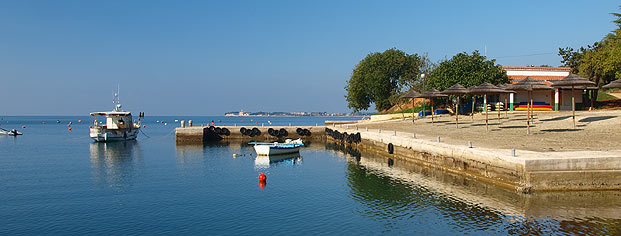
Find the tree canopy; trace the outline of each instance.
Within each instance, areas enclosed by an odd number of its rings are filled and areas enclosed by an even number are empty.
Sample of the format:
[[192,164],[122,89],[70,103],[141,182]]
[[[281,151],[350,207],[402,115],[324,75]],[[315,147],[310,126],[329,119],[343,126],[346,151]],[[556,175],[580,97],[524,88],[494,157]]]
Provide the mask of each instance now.
[[612,22],[617,23],[617,29],[605,36],[602,40],[576,50],[569,47],[563,48],[559,48],[559,54],[562,58],[561,62],[566,66],[571,67],[571,72],[587,78],[601,85],[621,77],[621,13],[612,13],[617,19]]
[[400,50],[392,48],[382,52],[370,53],[361,61],[356,65],[349,80],[345,88],[347,92],[346,99],[348,102],[348,107],[355,111],[368,110],[372,102],[375,103],[376,110],[381,111],[389,108],[392,106],[390,98],[401,92],[405,89],[420,86],[419,76],[427,70],[430,64],[425,55],[421,56],[417,54],[407,54]]
[[426,89],[434,88],[442,91],[457,83],[458,83],[466,87],[476,86],[481,84],[484,82],[488,82],[493,84],[508,83],[509,79],[506,73],[500,65],[496,65],[494,60],[488,60],[477,51],[476,50],[470,55],[464,52],[465,53],[460,53],[452,57],[451,59],[440,62],[438,66],[432,71],[426,80]]

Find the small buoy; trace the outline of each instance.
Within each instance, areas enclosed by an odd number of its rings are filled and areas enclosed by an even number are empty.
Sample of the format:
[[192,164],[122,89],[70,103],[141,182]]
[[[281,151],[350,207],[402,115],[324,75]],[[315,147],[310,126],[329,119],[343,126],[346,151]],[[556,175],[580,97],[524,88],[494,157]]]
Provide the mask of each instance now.
[[266,182],[266,175],[262,172],[259,176],[258,178],[260,182]]
[[82,121],[83,120],[78,120],[78,123],[81,123]]
[[70,127],[67,129],[70,131],[73,129]]
[[164,123],[164,121],[161,121],[161,123]]
[[46,122],[42,122],[42,124],[46,124]]
[[71,123],[73,122],[69,122],[69,125],[73,124]]
[[164,123],[164,125],[167,125],[167,123]]
[[27,127],[25,125],[21,127],[23,128],[23,129]]
[[146,128],[146,125],[143,125],[143,128]]
[[72,124],[67,124],[67,127],[70,127],[71,125]]
[[259,182],[258,185],[261,189],[264,189],[266,185],[266,182]]
[[233,154],[233,158],[236,158],[237,156],[237,154]]

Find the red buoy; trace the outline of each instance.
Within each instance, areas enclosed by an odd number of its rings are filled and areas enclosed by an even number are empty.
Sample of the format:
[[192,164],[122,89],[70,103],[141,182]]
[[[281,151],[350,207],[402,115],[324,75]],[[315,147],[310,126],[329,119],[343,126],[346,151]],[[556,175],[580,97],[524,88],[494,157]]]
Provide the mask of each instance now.
[[42,122],[42,124],[46,124],[46,122]]
[[83,121],[79,120],[78,119],[78,123],[81,123]]
[[143,128],[146,128],[146,125],[143,125]]
[[164,123],[164,121],[161,121],[161,123]]
[[21,127],[23,128],[23,129],[27,127],[25,125]]
[[260,182],[266,182],[266,175],[263,173],[261,173],[258,178]]
[[67,129],[70,131],[73,129],[70,127]]

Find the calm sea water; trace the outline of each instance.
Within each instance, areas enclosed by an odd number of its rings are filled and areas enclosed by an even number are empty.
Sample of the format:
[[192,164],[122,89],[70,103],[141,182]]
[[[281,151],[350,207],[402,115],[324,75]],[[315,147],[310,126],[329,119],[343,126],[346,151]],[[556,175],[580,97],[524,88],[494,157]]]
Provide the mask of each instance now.
[[[542,193],[524,195],[408,162],[387,159],[324,143],[313,143],[301,150],[300,155],[278,162],[257,160],[251,147],[241,143],[220,143],[208,145],[176,145],[174,138],[175,119],[184,120],[193,119],[195,124],[214,122],[220,125],[246,125],[271,122],[275,125],[322,125],[326,118],[312,117],[247,118],[233,117],[148,117],[144,122],[147,126],[137,142],[95,143],[88,138],[89,117],[2,117],[1,126],[7,129],[19,128],[25,135],[17,137],[0,136],[0,235],[359,235],[395,234],[418,235],[488,235],[492,234],[539,235],[559,234],[621,235],[621,192],[602,192]],[[262,171],[267,175],[267,186],[259,186],[257,178]],[[357,118],[327,118],[331,120]],[[65,125],[72,121],[71,130]]]

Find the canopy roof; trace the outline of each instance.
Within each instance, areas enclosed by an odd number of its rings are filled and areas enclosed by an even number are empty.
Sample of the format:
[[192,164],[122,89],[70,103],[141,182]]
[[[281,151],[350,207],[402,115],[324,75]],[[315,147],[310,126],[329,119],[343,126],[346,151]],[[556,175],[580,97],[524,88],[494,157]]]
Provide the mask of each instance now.
[[558,81],[553,82],[552,86],[554,87],[567,86],[593,86],[597,84],[587,79],[574,74],[571,74]]
[[433,88],[420,95],[419,97],[424,98],[442,97],[446,96],[448,95],[444,94],[437,90]]
[[401,98],[416,98],[420,97],[421,94],[415,91],[416,90],[411,90],[406,93],[402,95],[401,94]]
[[612,88],[621,88],[621,79],[620,79],[613,81],[610,83],[602,87],[607,89]]
[[469,88],[471,94],[495,94],[506,93],[506,91],[494,85],[487,82],[484,82],[484,83],[478,86],[471,87],[470,90]]
[[507,89],[514,90],[523,90],[521,91],[528,90],[526,91],[535,90],[552,90],[553,88],[546,85],[541,82],[530,77],[526,77],[525,79],[521,80],[514,84],[508,86]]
[[121,111],[109,111],[107,112],[93,112],[89,114],[92,116],[131,116],[131,112]]
[[507,88],[511,85],[507,84],[501,84],[497,86],[505,91],[505,93],[516,93],[518,92],[509,89]]
[[450,87],[443,91],[442,92],[443,94],[452,95],[458,95],[465,94],[469,93],[469,90],[463,86],[457,83],[457,84],[454,85]]

